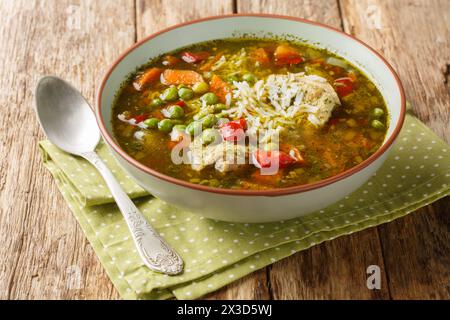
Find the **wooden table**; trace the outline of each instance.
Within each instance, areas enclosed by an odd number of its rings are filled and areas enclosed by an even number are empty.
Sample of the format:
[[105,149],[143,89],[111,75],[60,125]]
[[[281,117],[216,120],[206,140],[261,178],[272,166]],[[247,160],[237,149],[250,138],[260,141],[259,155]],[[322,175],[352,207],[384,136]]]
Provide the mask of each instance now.
[[[253,0],[192,0],[188,1],[132,0],[103,1],[75,0],[2,0],[0,4],[0,125],[0,269],[0,299],[115,299],[119,297],[58,190],[51,176],[42,165],[36,142],[44,137],[33,111],[33,91],[37,81],[42,75],[53,74],[63,77],[78,87],[92,104],[100,75],[119,54],[136,41],[167,26],[201,17],[229,13],[255,12],[274,13],[302,17],[332,25],[365,41],[383,54],[399,73],[415,113],[444,140],[450,141],[450,103],[449,94],[450,50],[450,0],[314,0],[275,1]],[[450,267],[449,196],[408,216],[384,225],[318,245],[250,275],[209,296],[210,299],[407,299],[411,298],[450,299]],[[381,266],[382,281],[380,290],[368,290],[366,286],[366,267],[373,264]],[[68,283],[76,269],[82,272],[77,283]]]

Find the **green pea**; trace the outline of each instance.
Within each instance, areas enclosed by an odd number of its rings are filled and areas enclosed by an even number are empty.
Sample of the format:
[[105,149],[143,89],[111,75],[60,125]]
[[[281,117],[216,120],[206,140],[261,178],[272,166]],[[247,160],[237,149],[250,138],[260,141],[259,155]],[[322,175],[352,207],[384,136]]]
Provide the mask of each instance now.
[[181,99],[184,100],[188,100],[192,99],[192,98],[194,94],[193,90],[192,90],[188,88],[183,88],[185,87],[178,89],[178,94]]
[[379,130],[385,129],[383,128],[385,127],[384,124],[380,121],[375,119],[371,121],[371,126],[376,129]]
[[192,89],[195,93],[200,94],[207,92],[209,88],[208,84],[204,82],[198,82],[193,85]]
[[203,128],[210,128],[215,124],[217,123],[217,119],[215,115],[211,114],[209,114],[201,119],[201,121]]
[[159,97],[165,101],[173,101],[177,99],[178,99],[178,91],[176,87],[175,86],[171,86],[163,91],[162,95]]
[[252,74],[251,73],[247,73],[242,76],[243,80],[250,83],[254,83],[256,81],[256,77]]
[[376,118],[379,118],[383,116],[384,114],[384,110],[380,108],[374,108],[371,113],[372,116]]
[[220,112],[229,108],[224,104],[220,103],[216,104],[214,106],[214,112]]
[[194,120],[196,121],[201,119],[201,118],[205,115],[200,112],[198,113],[193,116],[193,120]]
[[212,105],[218,102],[218,97],[213,93],[209,92],[202,95],[201,100],[205,102],[208,105]]
[[178,130],[176,131],[184,132],[186,129],[186,125],[176,124],[178,125],[174,125],[173,130]]
[[200,133],[202,129],[202,123],[199,121],[194,121],[187,125],[186,129],[186,133],[187,133],[193,136],[194,135]]
[[220,185],[220,184],[219,180],[215,179],[209,179],[209,186],[214,187],[219,187]]
[[158,124],[158,129],[163,132],[165,133],[169,133],[172,129],[173,125],[173,122],[171,120],[167,119],[162,119]]
[[177,105],[172,105],[167,108],[167,114],[170,119],[179,119],[184,117],[184,109],[181,107]]
[[208,115],[214,112],[214,108],[208,108],[213,106],[207,106],[207,108],[203,108],[196,114],[193,117],[194,120],[199,120]]
[[153,129],[158,127],[159,120],[156,118],[149,118],[144,121],[144,124],[149,128]]
[[206,128],[202,133],[202,140],[204,144],[209,144],[215,141],[218,136],[218,132],[216,129]]
[[164,104],[163,100],[159,98],[156,98],[151,101],[150,105],[152,108],[156,108],[162,106]]

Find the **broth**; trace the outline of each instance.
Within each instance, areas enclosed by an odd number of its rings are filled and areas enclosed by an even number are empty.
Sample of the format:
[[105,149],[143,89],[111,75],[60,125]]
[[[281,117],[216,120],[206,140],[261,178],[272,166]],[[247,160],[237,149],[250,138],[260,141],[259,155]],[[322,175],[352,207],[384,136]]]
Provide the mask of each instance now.
[[[264,39],[225,39],[197,44],[165,54],[150,61],[128,77],[117,94],[113,107],[112,125],[115,138],[124,151],[146,166],[167,175],[183,180],[212,187],[255,190],[287,187],[316,182],[338,174],[359,164],[379,149],[384,139],[388,125],[388,112],[383,98],[377,88],[363,73],[350,63],[326,50],[301,43]],[[194,128],[202,128],[200,145],[206,148],[202,157],[212,157],[228,148],[237,154],[242,150],[247,160],[246,164],[225,164],[218,158],[204,160],[197,166],[188,163],[174,164],[170,154],[182,135],[194,136]],[[267,142],[263,147],[253,149],[245,146],[237,146],[239,141],[246,141],[242,134],[249,136],[253,134],[265,135]],[[274,163],[278,164],[279,170],[266,175],[260,170]],[[195,155],[196,149],[192,146],[191,155]]]

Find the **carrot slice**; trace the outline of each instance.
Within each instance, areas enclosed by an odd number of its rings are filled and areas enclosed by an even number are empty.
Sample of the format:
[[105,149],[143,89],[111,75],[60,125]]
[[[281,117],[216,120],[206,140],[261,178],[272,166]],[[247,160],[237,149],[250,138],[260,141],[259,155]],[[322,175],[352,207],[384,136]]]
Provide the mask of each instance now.
[[270,61],[269,57],[265,49],[263,48],[259,48],[254,50],[250,53],[250,58],[255,61],[258,62],[263,65],[267,65]]
[[133,87],[138,91],[142,90],[145,87],[155,82],[159,79],[162,72],[163,71],[159,68],[151,68],[147,70],[137,79],[137,80],[133,82]]
[[213,75],[210,82],[210,90],[218,97],[220,101],[224,103],[226,99],[227,94],[231,93],[231,90],[227,83],[220,78],[219,76],[215,75]]
[[275,64],[279,65],[294,64],[298,64],[304,61],[303,57],[300,54],[296,48],[286,45],[279,45],[276,49],[274,54],[275,60]]
[[168,85],[177,85],[181,84],[186,85],[192,85],[199,82],[203,82],[203,77],[198,73],[194,71],[188,70],[184,70],[166,69],[163,73],[161,79],[161,83]]

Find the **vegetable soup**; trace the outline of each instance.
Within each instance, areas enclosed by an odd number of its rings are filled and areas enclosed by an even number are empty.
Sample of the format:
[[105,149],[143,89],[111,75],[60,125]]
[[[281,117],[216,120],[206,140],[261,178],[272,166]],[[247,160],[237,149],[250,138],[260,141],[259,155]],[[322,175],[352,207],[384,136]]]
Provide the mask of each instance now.
[[[196,44],[165,54],[150,61],[128,77],[118,92],[113,107],[113,129],[116,140],[127,153],[146,166],[167,175],[193,183],[222,188],[257,190],[288,187],[316,182],[338,174],[362,162],[379,149],[385,138],[389,117],[384,100],[377,88],[363,73],[350,63],[326,50],[301,43],[266,39],[226,39]],[[174,161],[174,155],[177,151],[184,161]]]

